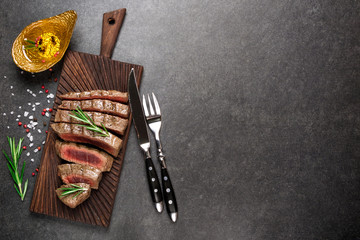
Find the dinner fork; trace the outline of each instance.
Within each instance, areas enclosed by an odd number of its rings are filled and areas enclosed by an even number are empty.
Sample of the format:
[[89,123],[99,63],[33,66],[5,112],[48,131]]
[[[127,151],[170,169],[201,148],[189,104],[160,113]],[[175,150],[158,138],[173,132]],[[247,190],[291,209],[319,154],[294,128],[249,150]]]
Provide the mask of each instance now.
[[158,159],[160,163],[161,167],[161,175],[163,188],[163,193],[165,201],[166,208],[169,215],[173,222],[176,222],[178,213],[177,204],[174,191],[171,182],[167,169],[165,161],[165,155],[163,154],[161,141],[160,140],[161,118],[161,113],[159,105],[156,97],[154,93],[152,93],[152,98],[154,103],[155,109],[154,109],[149,95],[147,95],[149,107],[149,109],[146,102],[145,95],[143,95],[143,101],[144,111],[148,125],[155,137],[157,148]]

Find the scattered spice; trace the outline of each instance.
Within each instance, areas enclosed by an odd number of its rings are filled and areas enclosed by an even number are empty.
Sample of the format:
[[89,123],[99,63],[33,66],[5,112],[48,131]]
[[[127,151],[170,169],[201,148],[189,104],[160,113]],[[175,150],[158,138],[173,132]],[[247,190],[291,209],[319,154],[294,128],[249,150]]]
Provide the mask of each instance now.
[[28,148],[25,146],[23,146],[23,149],[26,150]]
[[45,114],[45,112],[40,113],[44,116]]
[[48,93],[50,91],[47,89],[46,88],[45,93]]
[[18,126],[21,126],[23,124],[20,122],[18,122]]
[[30,129],[26,129],[26,132],[29,133],[30,131]]
[[25,124],[22,126],[25,128],[27,128],[27,125]]
[[45,86],[43,85],[40,87],[43,89],[45,89]]
[[41,149],[41,147],[36,148],[40,151]]

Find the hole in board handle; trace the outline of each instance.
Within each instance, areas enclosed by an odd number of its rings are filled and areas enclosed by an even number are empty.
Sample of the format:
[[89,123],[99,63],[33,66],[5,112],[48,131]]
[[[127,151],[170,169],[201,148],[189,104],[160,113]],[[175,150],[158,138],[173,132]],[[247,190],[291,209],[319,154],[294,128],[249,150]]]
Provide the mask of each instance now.
[[115,23],[115,19],[111,18],[109,18],[108,21],[109,24],[112,25]]

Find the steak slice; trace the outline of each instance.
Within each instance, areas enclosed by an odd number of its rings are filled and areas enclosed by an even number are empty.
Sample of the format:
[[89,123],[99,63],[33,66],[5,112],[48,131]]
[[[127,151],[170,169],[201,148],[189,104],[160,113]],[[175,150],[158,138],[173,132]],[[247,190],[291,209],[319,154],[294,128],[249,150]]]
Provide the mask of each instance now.
[[60,164],[62,165],[58,165],[58,175],[62,180],[65,184],[85,183],[89,184],[91,188],[96,189],[98,189],[98,186],[100,181],[102,177],[102,173],[100,170],[90,166],[78,164]]
[[63,100],[83,100],[100,99],[104,99],[113,101],[118,102],[127,103],[128,101],[128,93],[126,92],[122,92],[114,90],[90,90],[92,91],[76,92],[69,92],[59,96]]
[[[107,114],[96,112],[86,112],[94,122],[95,124],[96,125],[101,127],[101,124],[105,124],[104,125],[107,129],[108,130],[120,135],[124,135],[126,129],[128,125],[128,119],[126,119],[119,117]],[[70,111],[65,110],[61,110],[59,109],[56,113],[55,118],[55,122],[76,123],[78,124],[83,123],[73,118],[68,115],[73,113]]]
[[82,110],[87,111],[96,111],[110,114],[126,118],[128,118],[129,114],[129,106],[127,105],[116,102],[113,102],[108,100],[96,99],[92,99],[94,100],[73,101],[67,100],[63,100],[61,105],[58,107],[61,109],[71,110],[75,110],[78,108],[76,107],[81,107]]
[[85,189],[84,191],[79,194],[77,192],[63,196],[60,195],[65,191],[61,188],[67,188],[74,187],[69,184],[59,186],[61,187],[55,190],[58,197],[63,203],[71,208],[75,208],[80,204],[84,202],[85,200],[89,198],[91,191],[90,185],[86,183],[73,183]]
[[67,161],[79,164],[88,165],[96,168],[103,172],[106,171],[110,171],[113,163],[113,158],[108,154],[100,150],[80,144],[73,143],[56,140],[55,148],[58,156],[63,159]]
[[122,146],[122,140],[110,132],[108,137],[103,137],[98,135],[98,133],[89,130],[84,127],[75,124],[61,123],[55,123],[51,125],[52,129],[57,133],[59,137],[66,141],[70,141],[75,142],[91,144],[99,148],[104,150],[109,153],[115,157],[117,156]]

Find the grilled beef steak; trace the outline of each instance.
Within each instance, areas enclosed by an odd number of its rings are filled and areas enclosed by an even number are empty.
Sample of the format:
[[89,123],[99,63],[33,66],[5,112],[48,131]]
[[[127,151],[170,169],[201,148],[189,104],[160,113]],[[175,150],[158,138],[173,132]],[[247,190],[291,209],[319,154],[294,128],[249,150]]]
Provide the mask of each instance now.
[[80,144],[72,143],[68,142],[64,142],[57,140],[55,146],[56,152],[59,157],[67,161],[79,164],[88,165],[96,168],[103,172],[106,171],[110,171],[113,163],[113,158],[108,154],[100,150]]
[[78,192],[77,192],[63,196],[61,196],[64,190],[62,189],[61,188],[69,188],[74,187],[69,184],[65,185],[61,185],[60,188],[57,189],[56,188],[56,193],[58,197],[63,203],[71,208],[75,208],[80,204],[84,202],[87,198],[89,198],[91,191],[90,185],[85,183],[74,183],[77,185],[85,189],[87,189],[78,194]]
[[[87,112],[90,118],[94,121],[95,125],[100,126],[101,128],[101,124],[105,124],[104,125],[107,129],[108,130],[120,135],[124,135],[124,133],[128,125],[128,119],[126,119],[119,117],[107,114],[96,112]],[[70,111],[64,110],[59,109],[56,113],[55,118],[55,122],[75,123],[80,124],[78,123],[83,123],[79,121],[74,118],[70,117],[69,114],[74,114]]]
[[75,92],[69,92],[59,97],[63,100],[83,100],[100,99],[104,99],[113,101],[118,102],[127,103],[128,101],[128,94],[127,92],[123,92],[112,90],[91,90],[93,91]]
[[94,100],[73,101],[67,100],[63,100],[61,105],[58,107],[61,109],[72,110],[76,110],[78,106],[79,108],[80,106],[83,111],[96,111],[110,114],[126,118],[128,118],[129,114],[129,106],[127,105],[116,102],[113,102],[108,100],[96,99],[92,99]]
[[100,181],[102,177],[102,173],[100,170],[90,166],[78,164],[61,164],[63,165],[58,165],[58,174],[64,183],[68,184],[73,183],[85,183],[89,184],[91,188],[96,189],[98,189],[98,186]]
[[61,123],[50,124],[52,128],[59,136],[59,137],[66,141],[68,141],[91,144],[106,151],[115,157],[117,156],[122,146],[122,140],[113,134],[109,133],[110,137],[103,137],[98,135],[98,133],[89,130],[84,127],[75,124]]

